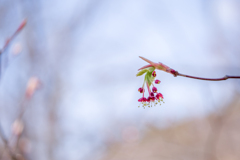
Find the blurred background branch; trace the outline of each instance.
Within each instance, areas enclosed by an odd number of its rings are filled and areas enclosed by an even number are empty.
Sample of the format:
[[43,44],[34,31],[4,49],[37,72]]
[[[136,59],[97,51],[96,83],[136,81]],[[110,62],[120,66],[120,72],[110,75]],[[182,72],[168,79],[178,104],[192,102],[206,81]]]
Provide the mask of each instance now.
[[0,55],[4,52],[9,45],[10,43],[16,36],[25,26],[27,22],[27,21],[25,18],[21,23],[17,29],[17,30],[12,34],[13,35],[8,38],[7,39],[4,45],[0,51]]

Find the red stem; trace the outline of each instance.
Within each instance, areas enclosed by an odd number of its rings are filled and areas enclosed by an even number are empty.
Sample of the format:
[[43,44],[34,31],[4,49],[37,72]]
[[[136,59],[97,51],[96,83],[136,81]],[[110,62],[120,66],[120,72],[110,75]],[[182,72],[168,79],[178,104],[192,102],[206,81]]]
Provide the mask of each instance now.
[[149,88],[149,84],[147,82],[147,87],[149,94],[150,97],[150,93],[151,93]]

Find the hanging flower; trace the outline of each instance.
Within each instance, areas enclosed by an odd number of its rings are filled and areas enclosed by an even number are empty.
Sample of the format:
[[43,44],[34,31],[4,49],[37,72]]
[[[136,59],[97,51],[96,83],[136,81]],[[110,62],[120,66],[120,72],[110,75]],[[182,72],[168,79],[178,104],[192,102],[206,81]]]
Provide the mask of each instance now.
[[153,87],[152,90],[154,93],[157,93],[157,88],[155,87]]
[[159,84],[161,81],[157,79],[156,81],[155,79],[155,84]]
[[156,72],[154,70],[152,73],[153,78],[154,77],[156,77]]
[[[156,84],[159,84],[160,82],[159,80],[155,80],[156,75],[155,68],[156,67],[151,66],[150,67],[146,67],[140,70],[137,74],[137,76],[141,76],[141,75],[145,74],[144,83],[143,81],[143,86],[138,89],[139,92],[143,94],[143,95],[139,100],[138,98],[138,102],[141,102],[141,104],[143,107],[143,108],[147,107],[145,106],[152,107],[152,105],[157,106],[155,105],[160,104],[160,106],[162,101],[163,103],[163,97],[161,93],[158,93],[158,92],[157,88],[153,85],[154,79]],[[145,84],[148,91],[149,96],[147,98],[144,96],[145,88],[144,90]]]
[[143,88],[139,88],[138,91],[141,93],[143,93]]

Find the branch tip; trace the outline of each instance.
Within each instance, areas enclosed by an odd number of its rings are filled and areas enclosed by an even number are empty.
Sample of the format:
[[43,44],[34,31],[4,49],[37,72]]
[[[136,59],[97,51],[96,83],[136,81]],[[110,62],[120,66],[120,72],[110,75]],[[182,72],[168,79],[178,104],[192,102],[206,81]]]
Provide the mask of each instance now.
[[20,31],[24,28],[27,23],[27,19],[24,19],[18,27],[16,31],[14,32],[12,36],[11,35],[9,39],[8,37],[3,47],[0,51],[0,55],[4,52],[10,43]]

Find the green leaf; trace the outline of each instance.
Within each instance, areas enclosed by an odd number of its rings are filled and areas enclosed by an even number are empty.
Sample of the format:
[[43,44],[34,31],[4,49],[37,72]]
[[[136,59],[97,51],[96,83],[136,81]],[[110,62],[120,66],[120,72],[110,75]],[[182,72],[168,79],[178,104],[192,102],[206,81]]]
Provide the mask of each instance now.
[[149,72],[153,72],[155,69],[155,67],[149,67],[147,68]]
[[140,76],[144,74],[144,73],[148,71],[148,69],[144,69],[140,71],[139,71],[136,76]]
[[154,67],[150,67],[149,66],[148,71],[145,76],[145,80],[149,85],[150,87],[153,82],[155,78],[155,77],[152,76],[152,72],[156,69]]
[[150,82],[150,86],[153,82],[155,78],[151,75],[150,80],[151,84]]
[[150,87],[152,83],[152,77],[151,73],[153,72],[147,72],[145,76],[145,79],[146,81],[149,85]]
[[138,72],[136,76],[140,76],[147,72],[153,72],[155,69],[155,67],[149,67],[144,69],[143,69]]

